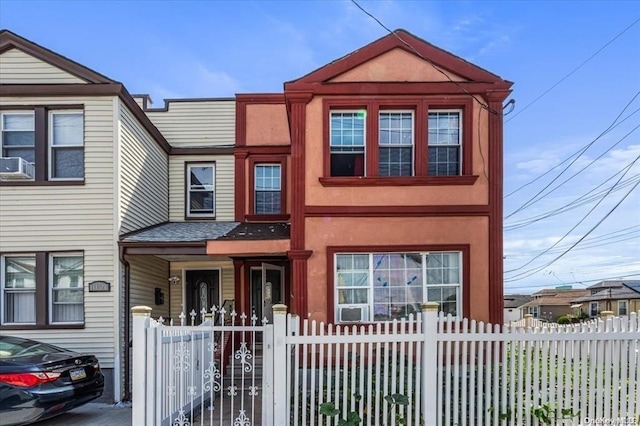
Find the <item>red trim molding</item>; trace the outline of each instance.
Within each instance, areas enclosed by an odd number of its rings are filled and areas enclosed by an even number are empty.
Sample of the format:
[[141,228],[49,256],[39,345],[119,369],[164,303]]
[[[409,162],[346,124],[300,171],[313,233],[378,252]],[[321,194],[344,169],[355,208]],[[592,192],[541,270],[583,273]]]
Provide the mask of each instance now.
[[234,219],[238,222],[242,221],[245,213],[246,181],[246,160],[248,156],[248,152],[244,149],[240,148],[236,148],[234,154],[235,159],[234,182],[235,187],[234,212]]
[[470,266],[470,244],[447,244],[445,245],[391,245],[369,246],[327,246],[326,250],[327,264],[326,272],[327,276],[327,323],[331,324],[335,322],[335,294],[334,271],[334,256],[338,253],[387,253],[391,252],[400,253],[404,252],[457,251],[462,253],[463,268],[462,273],[462,309],[463,317],[468,318],[470,315],[470,279],[471,275]]
[[305,215],[308,217],[322,217],[326,216],[347,217],[439,217],[446,216],[450,217],[471,216],[488,216],[490,212],[489,205],[435,205],[413,206],[311,206],[307,205],[305,209]]
[[475,184],[479,176],[475,175],[470,175],[466,176],[425,176],[403,177],[321,177],[317,180],[325,187],[340,187],[363,186],[448,186],[446,185],[466,186]]

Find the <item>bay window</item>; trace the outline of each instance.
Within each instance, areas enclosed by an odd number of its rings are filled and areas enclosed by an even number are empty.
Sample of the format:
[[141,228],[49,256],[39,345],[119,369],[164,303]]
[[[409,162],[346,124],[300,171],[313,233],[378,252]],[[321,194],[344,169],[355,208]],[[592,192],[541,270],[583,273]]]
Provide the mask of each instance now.
[[358,309],[361,314],[359,320],[364,321],[368,320],[381,321],[402,318],[412,313],[417,314],[421,311],[420,307],[423,302],[438,302],[442,312],[460,317],[462,313],[462,269],[461,252],[376,253],[335,253],[334,270],[336,320],[348,321],[344,312],[349,310],[351,316],[352,311]]

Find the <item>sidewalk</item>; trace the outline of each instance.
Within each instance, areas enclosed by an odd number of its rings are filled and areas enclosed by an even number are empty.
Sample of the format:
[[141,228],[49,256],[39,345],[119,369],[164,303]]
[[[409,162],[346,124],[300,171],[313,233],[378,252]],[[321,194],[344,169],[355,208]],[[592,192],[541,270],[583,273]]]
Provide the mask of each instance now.
[[87,404],[51,419],[35,423],[35,426],[119,426],[132,425],[132,410],[130,406],[120,408],[112,404],[98,403],[87,403]]

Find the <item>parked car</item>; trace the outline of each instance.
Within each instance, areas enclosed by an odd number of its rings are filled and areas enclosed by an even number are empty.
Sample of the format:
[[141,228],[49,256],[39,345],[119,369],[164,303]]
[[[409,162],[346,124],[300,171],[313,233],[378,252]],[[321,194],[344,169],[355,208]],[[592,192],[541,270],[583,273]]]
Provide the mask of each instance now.
[[18,337],[0,336],[0,425],[23,425],[55,416],[84,404],[101,396],[104,388],[104,379],[97,358],[92,355],[78,353],[37,341]]

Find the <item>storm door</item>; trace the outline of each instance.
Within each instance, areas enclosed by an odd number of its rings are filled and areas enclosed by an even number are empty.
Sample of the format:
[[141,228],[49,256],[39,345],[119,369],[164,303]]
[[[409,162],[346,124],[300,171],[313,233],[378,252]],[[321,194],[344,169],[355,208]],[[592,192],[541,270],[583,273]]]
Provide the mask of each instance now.
[[187,322],[189,325],[191,317],[189,315],[192,310],[197,313],[196,317],[195,324],[201,324],[201,317],[200,313],[203,308],[210,314],[212,305],[219,306],[220,300],[220,278],[219,270],[188,270],[185,277],[186,305],[185,313],[187,316]]
[[265,317],[270,325],[273,323],[273,314],[272,305],[284,302],[283,280],[284,274],[284,267],[263,263],[261,267],[251,268],[251,311],[258,317],[260,322]]

